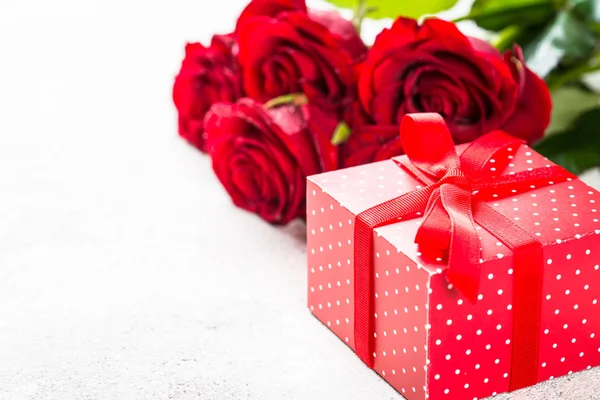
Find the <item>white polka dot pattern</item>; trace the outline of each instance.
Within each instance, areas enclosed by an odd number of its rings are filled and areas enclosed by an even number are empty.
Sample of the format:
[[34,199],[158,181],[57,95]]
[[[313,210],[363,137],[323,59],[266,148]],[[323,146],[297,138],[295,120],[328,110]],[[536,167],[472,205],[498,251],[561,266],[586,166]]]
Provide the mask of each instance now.
[[308,270],[308,297],[310,310],[339,337],[347,343],[350,347],[354,348],[354,336],[353,269],[353,249],[352,244],[348,244],[348,240],[353,240],[353,231],[354,215],[334,200],[313,183],[309,182],[308,187],[309,202],[314,209],[314,217],[310,209],[307,221],[307,244],[309,265]]
[[374,285],[375,297],[375,350],[376,359],[375,370],[383,376],[407,398],[424,398],[426,391],[426,373],[427,351],[426,347],[428,330],[427,310],[428,292],[430,274],[395,248],[386,240],[378,240],[374,243],[375,263],[375,281]]
[[[445,398],[439,396],[448,390],[458,399],[486,398],[494,392],[501,393],[509,390],[509,374],[511,362],[512,312],[511,301],[513,293],[512,288],[512,275],[507,272],[513,256],[508,256],[501,259],[492,260],[482,264],[482,278],[478,302],[474,305],[465,299],[455,290],[448,290],[448,284],[442,273],[432,277],[430,300],[431,304],[443,305],[440,310],[436,306],[430,310],[431,332],[429,343],[435,350],[430,353],[431,367],[431,374],[441,376],[438,380],[430,380],[430,389],[431,398]],[[447,319],[452,319],[452,325],[447,324]]]
[[[509,390],[512,343],[512,325],[513,269],[511,252],[490,233],[478,228],[482,241],[481,288],[477,304],[472,304],[461,296],[445,279],[445,264],[440,260],[424,260],[413,241],[420,222],[418,218],[376,229],[374,245],[374,369],[408,399],[480,399]],[[538,376],[541,381],[600,365],[600,245],[600,225],[596,208],[600,194],[577,180],[542,187],[504,199],[495,199],[488,203],[536,236],[544,244],[545,272],[542,304],[541,335]],[[354,216],[366,209],[418,187],[419,183],[391,160],[309,177],[307,198],[308,300],[310,310],[342,340],[354,349],[353,258]],[[505,174],[553,164],[524,145],[514,156]]]

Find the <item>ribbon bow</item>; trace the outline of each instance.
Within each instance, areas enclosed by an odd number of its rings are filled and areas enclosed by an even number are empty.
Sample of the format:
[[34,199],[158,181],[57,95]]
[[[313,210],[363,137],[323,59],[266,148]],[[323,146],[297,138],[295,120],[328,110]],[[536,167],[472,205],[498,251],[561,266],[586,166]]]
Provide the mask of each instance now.
[[423,221],[414,239],[424,257],[442,257],[448,259],[447,278],[469,301],[476,302],[480,279],[480,240],[476,232],[475,223],[492,234],[513,252],[514,271],[513,332],[513,364],[511,368],[511,391],[537,383],[537,367],[543,274],[542,243],[508,217],[486,204],[485,200],[507,197],[516,193],[576,178],[561,167],[551,166],[505,175],[501,175],[515,152],[524,142],[497,130],[483,136],[470,144],[459,157],[449,131],[440,114],[408,114],[403,119],[400,128],[402,144],[409,161],[396,161],[426,186],[365,210],[355,218],[355,334],[356,354],[372,368],[373,313],[372,306],[373,284],[372,251],[373,229],[423,214]]

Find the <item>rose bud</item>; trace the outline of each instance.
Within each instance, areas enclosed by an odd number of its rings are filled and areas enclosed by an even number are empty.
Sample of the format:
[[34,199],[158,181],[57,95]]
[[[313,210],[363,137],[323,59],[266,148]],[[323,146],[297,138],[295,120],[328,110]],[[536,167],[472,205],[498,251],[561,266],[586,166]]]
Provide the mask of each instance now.
[[199,43],[190,43],[186,45],[185,56],[173,87],[173,98],[178,114],[179,133],[181,137],[200,150],[205,152],[205,134],[203,126],[204,116],[213,104],[220,101],[236,101],[241,95],[241,89],[239,73],[235,58],[236,45],[232,35],[214,35],[210,46],[206,47]]

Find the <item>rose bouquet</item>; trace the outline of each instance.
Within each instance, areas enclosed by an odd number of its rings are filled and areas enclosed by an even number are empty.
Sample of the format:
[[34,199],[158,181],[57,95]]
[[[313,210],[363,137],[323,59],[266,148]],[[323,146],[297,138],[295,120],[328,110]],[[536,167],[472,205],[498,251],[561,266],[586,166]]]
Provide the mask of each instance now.
[[[335,12],[308,9],[304,0],[252,0],[238,18],[234,33],[214,35],[209,46],[193,42],[186,46],[184,59],[174,84],[173,97],[178,112],[179,134],[193,146],[212,157],[214,171],[236,205],[257,214],[270,223],[284,224],[296,218],[305,218],[306,176],[385,159],[403,154],[398,125],[406,113],[434,112],[442,115],[456,143],[469,142],[491,131],[500,129],[534,144],[542,138],[551,121],[552,100],[547,83],[529,68],[522,48],[514,40],[502,39],[502,46],[494,46],[487,41],[463,35],[455,23],[431,17],[419,22],[413,18],[438,9],[426,9],[427,1],[410,12],[402,12],[403,2],[372,1],[378,9],[369,8],[368,1],[359,1],[353,21],[346,20]],[[372,46],[368,47],[359,36],[360,24],[365,16],[385,17],[389,7],[398,17],[378,34]],[[355,2],[332,1],[342,6]]]

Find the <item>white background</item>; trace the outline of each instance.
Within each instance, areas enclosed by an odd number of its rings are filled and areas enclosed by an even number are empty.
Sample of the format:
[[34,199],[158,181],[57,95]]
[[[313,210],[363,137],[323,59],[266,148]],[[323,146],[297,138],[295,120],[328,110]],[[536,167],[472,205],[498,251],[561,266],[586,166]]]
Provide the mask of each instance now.
[[[134,1],[102,0],[0,0],[0,399],[70,399],[335,400],[396,400],[402,397],[360,363],[352,353],[309,314],[305,307],[305,258],[303,224],[297,223],[285,228],[274,228],[235,208],[211,172],[209,159],[178,140],[170,89],[187,40],[207,40],[213,32],[229,32],[245,0]],[[500,399],[593,399],[600,384],[600,373],[596,369]],[[368,25],[365,33],[372,36],[378,27]]]

